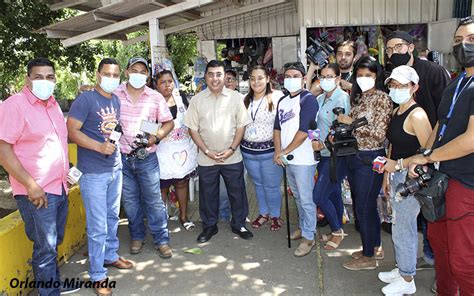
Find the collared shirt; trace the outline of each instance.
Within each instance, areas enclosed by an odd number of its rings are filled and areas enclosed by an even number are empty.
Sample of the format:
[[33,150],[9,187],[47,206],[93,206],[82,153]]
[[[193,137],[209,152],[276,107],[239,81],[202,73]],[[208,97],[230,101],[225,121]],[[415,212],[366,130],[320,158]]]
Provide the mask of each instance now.
[[[142,134],[140,127],[142,120],[161,123],[174,120],[166,102],[166,101],[162,95],[146,86],[137,101],[133,102],[127,91],[127,84],[123,82],[114,93],[119,98],[121,103],[120,116],[120,123],[122,127],[123,133],[122,137],[120,139],[120,149],[122,153],[129,153],[133,150],[130,146],[136,138],[137,134]],[[150,152],[156,152],[156,146],[154,145],[146,149]]]
[[[318,114],[317,121],[317,125],[320,130],[320,141],[324,143],[328,135],[331,126],[336,117],[332,110],[337,107],[344,107],[346,116],[350,111],[350,99],[348,94],[344,91],[341,88],[337,87],[329,98],[326,98],[327,93],[324,92],[316,98],[318,102],[320,108]],[[321,156],[329,157],[330,153],[326,147],[321,152]]]
[[[184,124],[190,129],[199,133],[203,141],[208,149],[217,152],[223,151],[230,147],[233,141],[237,129],[245,126],[251,122],[250,118],[241,97],[236,91],[232,91],[224,87],[222,91],[217,97],[208,89],[199,93],[191,99],[189,107],[185,115]],[[242,158],[239,145],[237,145],[235,152],[227,159],[222,163],[216,161],[206,156],[203,151],[199,151],[198,160],[198,164],[202,166],[209,166],[222,164],[231,164],[241,162]]]
[[366,117],[368,124],[354,130],[353,133],[357,141],[359,150],[373,151],[376,150],[383,149],[386,135],[393,111],[393,104],[388,94],[379,90],[375,90],[374,92],[362,94],[358,99],[358,103],[352,106],[349,116],[354,120],[364,117]]
[[[46,193],[61,195],[63,187],[67,192],[67,176],[69,168],[67,133],[65,118],[56,100],[51,96],[47,101],[46,105],[32,94],[30,90],[25,86],[22,91],[12,96],[0,105],[0,139],[12,145],[15,154],[24,168]],[[10,181],[14,195],[27,195],[27,189],[18,181],[10,175]]]

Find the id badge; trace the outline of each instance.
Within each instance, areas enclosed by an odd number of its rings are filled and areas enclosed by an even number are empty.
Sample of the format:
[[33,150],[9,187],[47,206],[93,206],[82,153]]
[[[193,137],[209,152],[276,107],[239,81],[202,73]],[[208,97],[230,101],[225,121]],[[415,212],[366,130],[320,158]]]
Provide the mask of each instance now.
[[257,132],[255,127],[251,127],[248,129],[249,137],[249,138],[253,140],[257,138]]

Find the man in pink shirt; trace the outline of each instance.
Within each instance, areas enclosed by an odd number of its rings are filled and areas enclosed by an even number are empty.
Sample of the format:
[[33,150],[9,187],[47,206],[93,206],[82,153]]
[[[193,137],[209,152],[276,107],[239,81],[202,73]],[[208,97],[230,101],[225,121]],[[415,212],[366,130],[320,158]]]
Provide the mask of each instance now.
[[0,164],[5,168],[9,175],[14,197],[25,225],[25,231],[28,237],[34,244],[32,259],[33,272],[37,283],[52,281],[58,284],[53,284],[51,288],[38,288],[39,295],[59,295],[64,288],[59,277],[59,270],[57,264],[57,247],[63,240],[68,209],[67,190],[67,177],[69,166],[67,147],[67,130],[65,120],[58,104],[52,95],[54,90],[56,81],[54,66],[47,58],[37,58],[28,63],[25,85],[20,92],[12,96],[0,105]]
[[[114,93],[120,100],[121,105],[120,112],[120,124],[124,133],[120,140],[120,149],[122,157],[123,171],[122,202],[129,221],[129,228],[131,239],[130,251],[132,255],[141,253],[146,234],[146,228],[143,221],[144,215],[142,204],[146,207],[148,226],[153,237],[155,246],[161,258],[171,258],[172,250],[169,244],[169,236],[167,222],[167,211],[160,194],[160,176],[155,144],[165,137],[174,127],[173,118],[165,100],[159,93],[145,86],[148,76],[148,68],[146,59],[135,57],[129,60],[125,73],[129,82],[120,85]],[[161,127],[156,134],[145,134],[139,130],[143,120],[152,123],[162,123]],[[141,150],[137,142],[145,138],[148,142],[143,143]]]

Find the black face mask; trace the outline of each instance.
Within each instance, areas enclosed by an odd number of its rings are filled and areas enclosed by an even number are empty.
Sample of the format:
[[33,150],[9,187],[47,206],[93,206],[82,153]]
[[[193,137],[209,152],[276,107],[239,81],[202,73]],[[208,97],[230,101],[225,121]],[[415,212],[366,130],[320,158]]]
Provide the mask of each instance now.
[[453,54],[455,58],[460,65],[465,68],[469,68],[474,66],[474,44],[466,43],[462,43],[457,45],[453,47]]
[[391,63],[396,67],[404,65],[406,65],[409,61],[411,57],[411,56],[408,52],[404,54],[396,53],[392,54],[390,58],[389,58]]

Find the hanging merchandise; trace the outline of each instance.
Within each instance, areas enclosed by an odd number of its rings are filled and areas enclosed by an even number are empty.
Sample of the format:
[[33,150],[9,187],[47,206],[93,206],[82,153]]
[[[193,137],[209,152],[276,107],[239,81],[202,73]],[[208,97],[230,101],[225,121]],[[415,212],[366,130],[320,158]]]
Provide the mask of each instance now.
[[205,89],[206,89],[206,85],[204,77],[205,73],[206,66],[208,62],[206,58],[204,57],[198,57],[195,62],[194,65],[194,71],[193,82],[195,86],[195,92],[196,94]]

